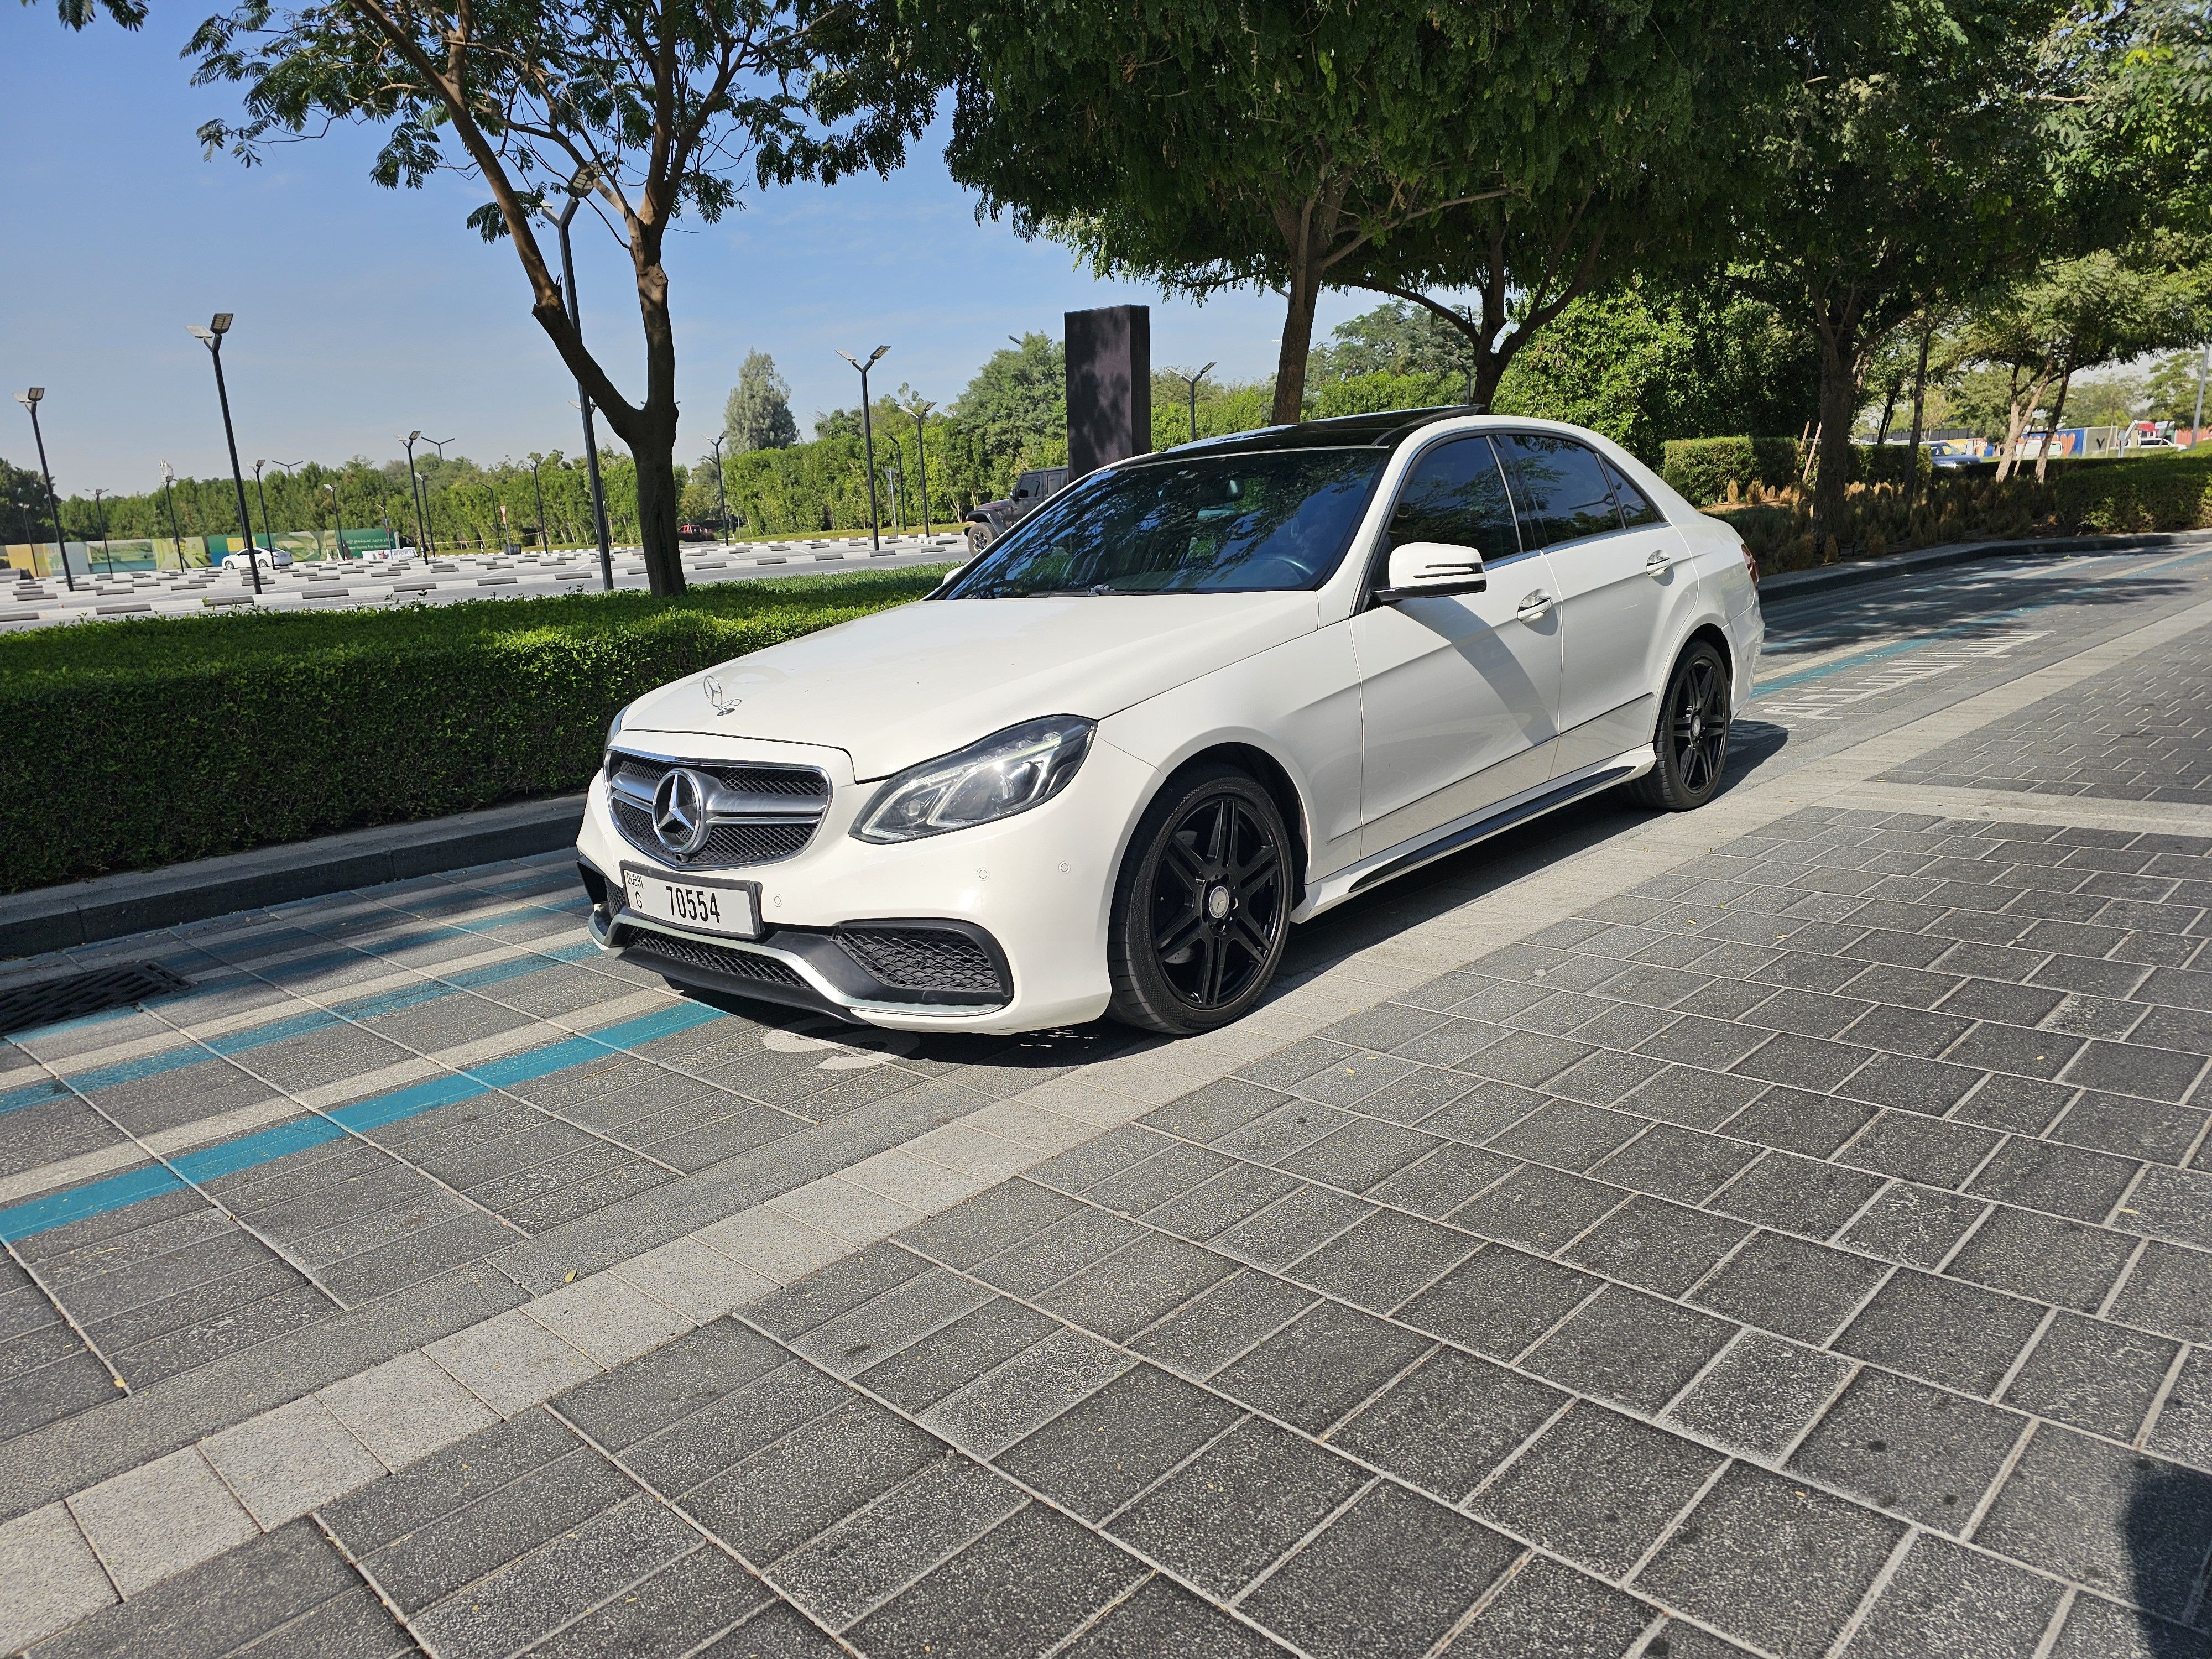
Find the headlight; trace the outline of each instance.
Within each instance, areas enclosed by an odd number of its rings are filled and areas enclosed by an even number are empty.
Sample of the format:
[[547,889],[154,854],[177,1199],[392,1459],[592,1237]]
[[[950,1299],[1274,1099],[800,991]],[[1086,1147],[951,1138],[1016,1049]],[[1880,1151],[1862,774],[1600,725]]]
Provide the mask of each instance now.
[[894,776],[879,789],[848,832],[854,837],[870,842],[896,842],[940,834],[1017,815],[1053,797],[1072,779],[1087,751],[1097,723],[1079,716],[1054,716],[1008,728],[957,752],[924,763]]

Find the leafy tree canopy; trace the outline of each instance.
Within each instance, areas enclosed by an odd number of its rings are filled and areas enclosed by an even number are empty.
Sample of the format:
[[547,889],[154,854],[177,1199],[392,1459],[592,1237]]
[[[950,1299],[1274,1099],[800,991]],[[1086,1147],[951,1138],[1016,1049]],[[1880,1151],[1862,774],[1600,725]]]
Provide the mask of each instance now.
[[948,412],[957,424],[970,431],[983,451],[1019,458],[1017,465],[1036,465],[1046,451],[1056,445],[1064,452],[1066,434],[1066,357],[1063,344],[1042,332],[1029,331],[1018,344],[998,349],[980,367]]
[[772,356],[763,351],[750,352],[741,367],[738,382],[729,394],[725,409],[726,447],[730,453],[745,453],[758,449],[788,447],[798,441],[797,425],[789,405],[789,386],[776,370]]

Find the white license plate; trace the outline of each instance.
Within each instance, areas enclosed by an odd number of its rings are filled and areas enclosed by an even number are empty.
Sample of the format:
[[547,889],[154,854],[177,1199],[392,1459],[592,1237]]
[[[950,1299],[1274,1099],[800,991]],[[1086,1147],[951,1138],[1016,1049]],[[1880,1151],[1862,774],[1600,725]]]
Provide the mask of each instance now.
[[711,882],[679,880],[658,872],[623,866],[623,878],[629,908],[638,914],[693,931],[751,939],[759,935],[758,884],[747,882]]

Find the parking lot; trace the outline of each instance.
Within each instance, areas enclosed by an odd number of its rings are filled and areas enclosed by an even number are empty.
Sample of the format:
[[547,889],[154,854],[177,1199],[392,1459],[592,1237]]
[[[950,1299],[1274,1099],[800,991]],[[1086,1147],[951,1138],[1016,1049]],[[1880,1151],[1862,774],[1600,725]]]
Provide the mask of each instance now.
[[191,982],[183,994],[0,1042],[0,1641],[44,1654],[1239,1654],[1664,1656],[2206,1655],[2212,1535],[2212,550],[1980,563],[1771,606],[1769,649],[1720,799],[1678,818],[1598,802],[1474,849],[1301,929],[1276,998],[1239,1026],[1174,1044],[1103,1025],[1021,1038],[921,1038],[709,1009],[589,949],[582,894],[562,854],[337,896],[73,952],[82,964],[158,960]]

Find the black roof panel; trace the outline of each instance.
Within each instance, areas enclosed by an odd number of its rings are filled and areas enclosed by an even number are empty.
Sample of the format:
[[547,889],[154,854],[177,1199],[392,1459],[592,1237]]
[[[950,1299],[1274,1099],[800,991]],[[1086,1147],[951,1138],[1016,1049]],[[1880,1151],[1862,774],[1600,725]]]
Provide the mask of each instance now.
[[1436,422],[1471,413],[1464,405],[1376,412],[1272,427],[1199,440],[1152,453],[1156,455],[1184,455],[1370,446],[1390,450],[1419,429]]

